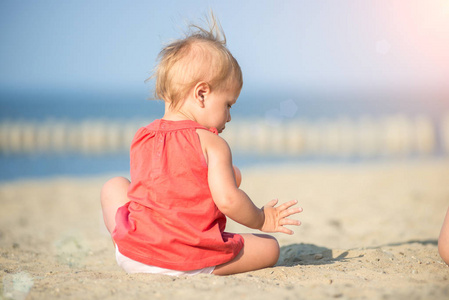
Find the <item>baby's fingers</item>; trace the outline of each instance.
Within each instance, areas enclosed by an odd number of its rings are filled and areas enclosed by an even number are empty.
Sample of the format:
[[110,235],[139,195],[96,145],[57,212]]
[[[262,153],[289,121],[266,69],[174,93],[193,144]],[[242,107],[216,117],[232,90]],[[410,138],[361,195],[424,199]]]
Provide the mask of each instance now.
[[304,210],[300,207],[295,207],[297,208],[289,208],[284,210],[279,213],[279,216],[282,218],[288,217],[288,216],[302,212]]
[[274,199],[272,200],[265,205],[266,206],[270,207],[274,207],[278,202],[278,199]]
[[281,226],[288,225],[294,225],[298,226],[302,224],[301,223],[299,220],[296,220],[284,218],[279,221],[279,223]]
[[284,225],[294,225],[298,226],[301,225],[301,222],[297,220],[288,219],[284,218],[286,219],[282,219],[279,221],[278,232],[280,232],[291,235],[294,233],[293,231],[289,229],[284,227]]
[[287,209],[294,205],[295,205],[299,202],[296,200],[293,200],[286,202],[277,207],[278,210],[282,211]]
[[280,226],[279,227],[277,231],[283,233],[291,235],[295,233],[291,230],[287,228]]

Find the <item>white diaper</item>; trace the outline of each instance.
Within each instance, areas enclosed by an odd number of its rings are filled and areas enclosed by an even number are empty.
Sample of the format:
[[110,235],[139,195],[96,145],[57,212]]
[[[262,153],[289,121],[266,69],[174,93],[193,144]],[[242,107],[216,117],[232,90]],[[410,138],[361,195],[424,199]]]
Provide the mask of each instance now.
[[118,265],[122,268],[128,273],[147,273],[167,275],[174,276],[192,275],[203,274],[210,274],[215,270],[215,266],[195,270],[187,271],[182,271],[167,269],[149,265],[144,264],[131,259],[127,257],[120,253],[116,246],[116,258]]

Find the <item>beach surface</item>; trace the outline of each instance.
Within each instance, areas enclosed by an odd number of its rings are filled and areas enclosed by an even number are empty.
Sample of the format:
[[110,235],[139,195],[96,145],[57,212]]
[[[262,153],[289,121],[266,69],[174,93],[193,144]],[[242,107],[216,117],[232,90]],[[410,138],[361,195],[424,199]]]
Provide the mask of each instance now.
[[[240,168],[243,176],[242,188],[259,207],[275,197],[282,202],[297,198],[304,211],[297,217],[302,223],[293,236],[276,234],[281,246],[281,256],[276,267],[224,277],[202,275],[191,277],[174,277],[144,274],[128,275],[116,265],[112,242],[103,224],[99,199],[101,186],[110,176],[13,181],[0,183],[0,299],[271,299],[449,299],[449,268],[438,255],[437,241],[442,222],[449,204],[449,159],[346,164],[299,164]],[[235,232],[254,232],[229,220],[227,230]]]

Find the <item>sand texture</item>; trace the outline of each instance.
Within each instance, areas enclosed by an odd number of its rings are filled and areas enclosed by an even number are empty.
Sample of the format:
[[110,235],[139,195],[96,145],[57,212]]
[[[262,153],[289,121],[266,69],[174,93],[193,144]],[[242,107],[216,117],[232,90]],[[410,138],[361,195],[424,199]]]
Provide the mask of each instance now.
[[[273,198],[285,201],[296,198],[305,211],[298,217],[303,223],[292,236],[276,234],[282,247],[281,257],[276,267],[247,273],[224,277],[209,275],[176,278],[149,274],[128,275],[116,266],[113,246],[102,222],[99,200],[100,189],[107,176],[91,178],[61,178],[0,183],[0,299],[251,299],[449,299],[449,267],[442,262],[437,251],[437,238],[449,201],[449,160],[431,160],[356,164],[352,165],[289,165],[265,167],[241,168],[243,176],[242,187],[260,207]],[[229,222],[228,231],[251,232],[237,224]]]

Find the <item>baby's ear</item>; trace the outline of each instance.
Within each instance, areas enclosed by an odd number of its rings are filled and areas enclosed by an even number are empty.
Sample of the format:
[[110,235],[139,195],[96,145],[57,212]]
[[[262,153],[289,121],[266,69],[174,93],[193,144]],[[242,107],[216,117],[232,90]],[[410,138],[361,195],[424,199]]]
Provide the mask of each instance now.
[[194,91],[194,97],[197,103],[202,107],[204,107],[204,103],[205,99],[209,96],[210,92],[210,87],[208,83],[204,82],[200,82],[195,86]]

